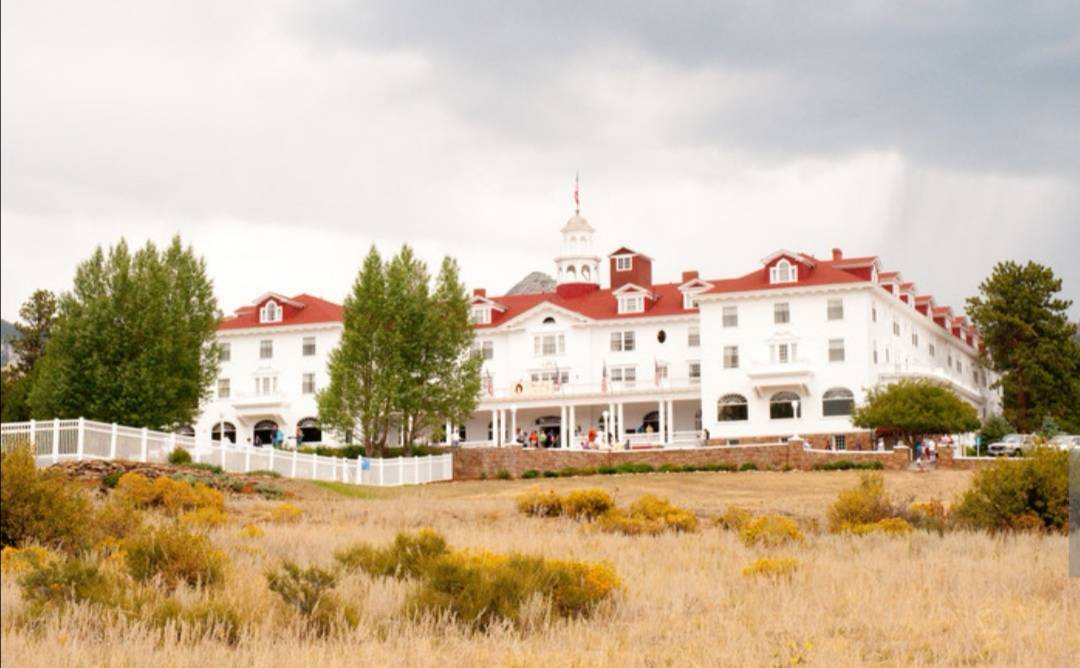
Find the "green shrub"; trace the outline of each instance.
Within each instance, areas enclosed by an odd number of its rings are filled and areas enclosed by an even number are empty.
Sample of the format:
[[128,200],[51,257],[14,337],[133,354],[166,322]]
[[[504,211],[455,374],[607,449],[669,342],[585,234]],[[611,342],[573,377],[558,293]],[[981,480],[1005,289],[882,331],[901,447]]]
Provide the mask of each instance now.
[[259,477],[280,478],[284,477],[279,472],[272,470],[258,469],[245,474],[249,477]]
[[612,465],[602,465],[597,468],[597,472],[602,475],[612,475],[618,473],[617,467]]
[[788,518],[774,515],[766,515],[749,520],[739,530],[740,539],[749,547],[755,546],[774,547],[780,546],[790,542],[802,542],[804,537],[796,522]]
[[279,595],[285,603],[298,611],[317,635],[324,636],[330,634],[338,627],[355,627],[360,619],[353,606],[344,604],[333,590],[337,583],[337,575],[334,571],[313,566],[302,569],[294,563],[285,561],[280,569],[266,574],[269,589]]
[[508,480],[512,479],[511,473],[506,469],[499,469],[496,474],[496,478],[502,480]]
[[32,614],[38,614],[48,607],[61,607],[68,603],[85,603],[98,606],[110,607],[116,604],[120,592],[112,578],[101,571],[97,564],[77,559],[71,559],[62,561],[47,561],[21,576],[18,580],[24,598],[30,605]]
[[841,492],[836,500],[829,509],[827,514],[830,532],[843,531],[845,526],[864,524],[872,524],[881,520],[902,515],[901,509],[897,508],[885,491],[884,479],[880,473],[862,473],[857,487]]
[[136,532],[144,525],[144,515],[131,504],[120,498],[114,496],[98,508],[94,515],[93,525],[96,541],[102,541],[110,539],[120,540]]
[[41,471],[36,467],[33,453],[28,445],[16,446],[0,456],[0,546],[20,546],[32,541],[43,546],[75,554],[88,547],[92,538],[92,525],[86,520],[92,513],[92,504],[87,494],[75,483],[68,480],[58,471]]
[[193,463],[186,464],[186,468],[190,468],[205,471],[215,474],[224,474],[224,469],[218,465],[207,463]]
[[738,471],[755,471],[759,470],[757,465],[752,462],[747,462],[740,465]]
[[147,581],[157,578],[168,587],[174,587],[182,582],[192,586],[216,584],[223,579],[227,559],[223,551],[214,548],[206,534],[191,532],[179,525],[167,525],[143,530],[127,538],[122,544],[129,574],[137,581]]
[[1048,448],[1036,448],[1021,460],[995,462],[992,466],[976,472],[969,488],[953,506],[953,515],[960,526],[996,531],[1025,530],[1067,531],[1068,522],[1069,452]]
[[174,598],[168,598],[156,605],[150,614],[149,620],[152,625],[163,630],[172,630],[174,634],[172,638],[174,642],[182,639],[195,640],[209,639],[233,645],[239,642],[242,625],[240,615],[230,604],[219,600],[202,601],[186,606]]
[[116,488],[120,478],[123,474],[125,472],[121,470],[117,470],[109,473],[102,477],[101,482],[103,486],[109,489],[114,489]]
[[616,466],[617,473],[648,473],[655,472],[655,468],[652,464],[645,463],[624,462]]
[[559,477],[576,477],[582,475],[580,470],[575,467],[564,467],[558,471]]
[[548,470],[543,471],[543,477],[548,478],[556,478],[560,475],[558,471]]
[[815,470],[832,471],[843,470],[883,470],[884,466],[882,462],[877,461],[857,462],[846,460],[834,460],[827,462],[819,462],[814,464],[812,468]]
[[979,434],[984,453],[987,446],[992,443],[1002,440],[1006,435],[1014,432],[1016,428],[1002,415],[999,414],[991,416],[985,420],[981,426]]
[[190,453],[185,449],[177,445],[168,456],[168,463],[175,465],[186,465],[192,463],[192,458]]
[[541,474],[536,469],[530,469],[525,471],[521,475],[522,479],[533,479],[537,478]]
[[523,623],[522,609],[525,602],[538,595],[548,604],[553,615],[564,618],[576,618],[590,615],[622,586],[613,569],[606,564],[551,560],[519,554],[501,555],[488,552],[460,552],[442,556],[431,564],[421,585],[409,598],[406,608],[412,616],[449,616],[466,627],[482,631],[495,623],[504,621],[519,625]]
[[689,470],[693,470],[692,464],[681,468],[676,465],[670,464],[664,464],[658,467],[657,471],[663,473],[667,473],[674,472],[680,470],[686,471]]
[[393,543],[385,547],[377,547],[367,544],[359,544],[335,554],[335,559],[346,569],[352,571],[362,571],[374,576],[402,578],[419,576],[432,561],[448,552],[446,541],[442,535],[431,529],[422,529],[414,534],[398,533]]

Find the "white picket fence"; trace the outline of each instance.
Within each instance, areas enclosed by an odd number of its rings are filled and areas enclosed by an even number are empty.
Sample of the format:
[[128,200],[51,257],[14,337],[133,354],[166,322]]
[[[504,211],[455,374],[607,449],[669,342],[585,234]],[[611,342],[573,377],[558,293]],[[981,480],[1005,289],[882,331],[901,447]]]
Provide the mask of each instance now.
[[119,425],[78,419],[0,423],[0,447],[7,448],[20,443],[32,444],[39,465],[92,459],[111,460],[117,459],[164,463],[176,446],[188,450],[195,462],[217,465],[229,473],[246,473],[259,470],[273,471],[285,477],[381,486],[393,486],[451,480],[453,475],[452,455],[382,459],[361,457],[353,459],[306,454],[267,447],[255,447]]

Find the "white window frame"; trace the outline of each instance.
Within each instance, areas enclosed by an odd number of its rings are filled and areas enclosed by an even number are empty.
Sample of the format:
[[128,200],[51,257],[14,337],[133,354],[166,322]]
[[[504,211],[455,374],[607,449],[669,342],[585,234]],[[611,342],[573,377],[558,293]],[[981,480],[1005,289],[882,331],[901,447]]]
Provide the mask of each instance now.
[[701,346],[700,335],[700,328],[697,326],[691,326],[688,330],[687,345],[691,348],[697,348]]
[[844,320],[844,304],[842,298],[830,298],[827,302],[827,319],[830,321],[840,321]]
[[[790,324],[791,320],[791,315],[790,302],[774,302],[774,324]],[[783,319],[780,319],[781,311],[783,314]]]
[[301,393],[307,395],[316,393],[315,377],[315,373],[311,372],[306,372],[302,374],[302,384]]
[[739,369],[739,348],[736,344],[730,346],[724,346],[722,350],[722,361],[724,369]]
[[841,338],[828,339],[828,358],[830,362],[844,362],[846,357],[845,339]]
[[699,384],[701,379],[701,362],[698,360],[693,360],[688,362],[688,377],[690,384]]
[[228,399],[231,395],[231,383],[229,378],[218,378],[217,385],[217,393],[218,399]]
[[610,367],[610,377],[613,385],[617,384],[619,386],[629,388],[634,386],[636,382],[636,366],[632,365],[623,365]]
[[611,332],[610,343],[610,352],[631,352],[636,350],[636,336],[634,330],[620,330]]
[[631,271],[633,267],[633,255],[621,255],[615,257],[615,270],[618,272],[622,272]]
[[480,343],[480,349],[482,360],[492,360],[494,357],[494,350],[493,341],[489,340],[485,340]]
[[798,269],[797,264],[789,262],[785,257],[770,267],[770,283],[772,284],[797,282],[798,278]]
[[549,357],[565,354],[565,335],[562,333],[546,333],[534,335],[534,357]]
[[315,336],[305,336],[302,340],[302,356],[308,357],[309,356],[315,356],[317,353],[317,345]]
[[722,326],[725,328],[733,328],[738,327],[739,323],[738,308],[737,306],[724,306],[722,309]]
[[472,324],[481,325],[491,324],[492,308],[486,305],[475,305],[471,307],[470,318]]
[[683,292],[683,306],[684,310],[689,310],[698,308],[697,297],[698,292]]
[[797,343],[793,342],[783,342],[770,345],[770,359],[772,364],[789,364],[794,362],[797,357]]
[[220,342],[220,362],[226,362],[231,361],[231,342]]
[[622,314],[633,313],[644,313],[645,298],[644,295],[636,294],[628,295],[619,296],[618,301],[618,313]]
[[261,339],[259,346],[259,359],[273,359],[274,348],[272,339]]
[[272,323],[281,322],[283,317],[283,309],[277,302],[271,299],[266,302],[260,309],[259,316],[260,323]]

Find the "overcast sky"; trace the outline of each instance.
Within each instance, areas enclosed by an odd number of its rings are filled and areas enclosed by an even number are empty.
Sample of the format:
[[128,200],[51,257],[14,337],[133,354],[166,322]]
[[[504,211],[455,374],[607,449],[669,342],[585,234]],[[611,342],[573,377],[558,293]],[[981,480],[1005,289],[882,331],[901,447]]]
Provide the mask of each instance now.
[[343,299],[370,244],[388,253],[407,241],[435,266],[444,253],[458,257],[468,284],[499,294],[532,269],[553,273],[559,228],[572,213],[573,173],[580,170],[582,207],[604,254],[624,244],[655,257],[655,279],[676,280],[682,270],[697,269],[710,278],[752,271],[760,258],[781,247],[825,256],[836,245],[850,255],[874,254],[941,301],[960,307],[999,259],[1039,260],[1063,278],[1065,296],[1080,302],[1080,3],[831,3],[707,2],[631,3],[346,1],[156,2],[4,2],[0,24],[2,315],[10,321],[34,288],[69,289],[75,266],[99,243],[164,241],[177,232],[206,258],[221,306],[228,313],[267,290]]

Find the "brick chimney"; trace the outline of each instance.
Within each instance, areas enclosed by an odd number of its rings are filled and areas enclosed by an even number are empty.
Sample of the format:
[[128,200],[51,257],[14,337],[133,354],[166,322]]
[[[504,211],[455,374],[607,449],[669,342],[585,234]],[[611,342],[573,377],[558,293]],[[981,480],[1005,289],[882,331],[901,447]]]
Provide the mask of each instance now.
[[473,297],[486,297],[486,289],[482,288],[474,288],[473,293]]
[[840,261],[843,257],[842,249],[838,248],[832,248],[832,261]]
[[690,271],[682,271],[682,283],[684,284],[692,280],[699,278],[699,272],[695,270]]

